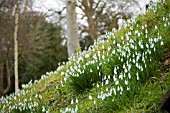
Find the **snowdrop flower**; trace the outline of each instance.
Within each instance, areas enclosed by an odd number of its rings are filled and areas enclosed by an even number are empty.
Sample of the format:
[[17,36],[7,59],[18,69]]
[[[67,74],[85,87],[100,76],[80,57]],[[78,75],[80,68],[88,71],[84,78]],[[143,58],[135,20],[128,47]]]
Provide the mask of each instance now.
[[46,111],[44,105],[42,108],[42,112],[45,112]]
[[97,88],[99,88],[99,84],[97,84]]
[[92,96],[90,95],[89,94],[89,99],[92,100]]
[[142,29],[144,29],[144,26],[142,24]]
[[125,79],[125,84],[128,85],[128,81],[126,80]]
[[158,28],[155,24],[155,30],[159,29]]
[[164,23],[164,27],[168,26],[166,25],[168,24]]
[[109,84],[109,80],[107,79],[105,83],[105,85],[108,85]]
[[95,99],[93,103],[96,104],[96,100]]
[[136,73],[137,79],[138,80],[139,80],[139,76],[138,72]]
[[115,66],[114,71],[115,76],[117,74],[117,70]]
[[122,81],[123,78],[123,75],[121,74],[120,73],[119,77]]
[[76,97],[76,102],[78,105],[78,99]]
[[74,104],[74,102],[75,101],[71,100],[71,104]]
[[117,79],[115,82],[115,85],[118,85],[119,83],[119,81]]
[[86,53],[85,58],[89,58],[90,56],[91,55],[87,54]]
[[128,78],[131,79],[131,75],[132,74],[128,73]]

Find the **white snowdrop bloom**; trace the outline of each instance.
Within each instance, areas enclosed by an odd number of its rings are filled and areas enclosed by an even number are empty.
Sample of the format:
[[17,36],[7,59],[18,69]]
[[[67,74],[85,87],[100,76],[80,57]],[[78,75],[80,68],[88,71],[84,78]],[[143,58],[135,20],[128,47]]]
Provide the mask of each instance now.
[[137,79],[138,80],[139,80],[139,76],[138,72],[136,73]]
[[108,75],[108,79],[110,80],[110,75]]
[[126,67],[124,63],[123,65],[123,69],[127,68]]
[[145,30],[145,34],[148,34],[148,30],[146,28]]
[[129,63],[128,68],[129,71],[131,69],[131,65]]
[[86,53],[85,58],[89,58],[90,56],[91,55],[87,54]]
[[128,71],[125,67],[125,73],[129,72]]
[[99,88],[99,84],[97,82],[97,88]]
[[119,76],[119,80],[120,78],[122,81],[123,77],[122,72]]
[[99,66],[97,66],[97,70],[99,70]]
[[78,105],[78,99],[76,97],[76,102]]
[[135,65],[136,62],[134,58],[132,61]]
[[121,62],[123,62],[123,58],[121,58]]
[[115,66],[114,70],[114,74],[117,74],[117,70]]
[[121,36],[121,40],[125,39],[123,38],[125,37]]
[[92,96],[90,95],[89,94],[89,99],[92,100]]
[[164,45],[163,41],[161,41],[161,45]]
[[102,59],[105,59],[104,53],[102,56]]
[[108,51],[112,50],[111,49],[111,47],[108,47]]
[[131,79],[131,75],[132,74],[128,73],[128,78]]
[[123,91],[123,87],[121,86],[120,85],[120,90]]
[[93,72],[91,68],[90,70],[91,74]]
[[115,48],[112,52],[112,54],[115,54]]
[[142,29],[144,29],[144,26],[142,24]]
[[156,51],[155,46],[154,49],[153,47],[154,51]]
[[96,104],[96,100],[95,101],[94,99],[93,104]]
[[120,47],[121,46],[118,42],[117,45],[117,47]]
[[118,86],[117,85],[117,90],[120,91],[120,87]]
[[159,29],[158,28],[155,24],[155,30]]
[[78,109],[78,106],[76,104],[75,113],[77,113]]
[[160,36],[159,39],[162,40],[162,36]]
[[102,45],[102,49],[104,49],[104,45]]
[[45,112],[46,111],[44,105],[42,108],[42,112]]
[[149,48],[149,46],[150,45],[146,44],[146,47]]
[[143,73],[143,67],[141,65],[141,70]]
[[71,101],[71,104],[74,104],[73,98]]
[[27,103],[27,98],[26,99],[25,97],[24,102]]
[[38,103],[36,102],[34,102],[34,107],[38,106]]
[[128,85],[128,80],[125,80],[125,85]]
[[102,96],[102,100],[104,100],[106,96],[104,93]]
[[167,25],[168,24],[164,23],[164,27],[167,27]]
[[116,83],[117,78],[116,78],[114,74],[113,79]]
[[117,79],[115,82],[115,85],[118,85],[119,83],[119,81]]
[[127,86],[127,90],[130,90],[129,86],[128,88]]
[[101,97],[101,95],[99,93],[97,97],[99,100]]
[[106,80],[107,79],[106,74],[103,79],[104,80]]
[[61,78],[60,83],[62,84],[63,83]]
[[109,80],[107,79],[105,83],[105,85],[108,85],[109,84]]
[[14,100],[16,100],[16,96],[14,96]]
[[106,88],[106,92],[108,92],[108,88]]

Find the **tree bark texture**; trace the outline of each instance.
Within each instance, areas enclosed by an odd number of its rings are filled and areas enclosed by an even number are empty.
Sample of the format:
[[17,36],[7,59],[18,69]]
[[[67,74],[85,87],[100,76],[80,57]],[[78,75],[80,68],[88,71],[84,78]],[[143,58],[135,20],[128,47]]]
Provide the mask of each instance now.
[[72,55],[75,56],[77,51],[80,50],[80,47],[78,35],[78,29],[76,21],[76,1],[74,0],[67,0],[66,6],[67,10],[66,18],[67,20],[67,42],[68,54],[70,58]]
[[89,33],[92,39],[94,40],[98,38],[99,37],[98,32],[98,31],[97,27],[98,29],[97,22],[94,20],[93,15],[94,17],[93,12],[94,14],[93,3],[94,3],[93,0],[82,0],[82,5],[83,5],[85,9],[84,12],[87,17],[89,26]]
[[[11,87],[11,78],[10,65],[8,60],[7,59],[5,65],[3,62],[0,66],[0,95],[3,96],[8,93]],[[7,80],[7,85],[5,89],[4,88],[4,74],[6,74]],[[6,72],[4,72],[4,68],[5,70],[4,66],[6,66]]]
[[18,73],[18,41],[17,37],[18,33],[19,19],[19,5],[18,0],[16,0],[16,4],[15,15],[15,22],[14,37],[14,67],[15,81],[15,92],[19,90],[19,86]]

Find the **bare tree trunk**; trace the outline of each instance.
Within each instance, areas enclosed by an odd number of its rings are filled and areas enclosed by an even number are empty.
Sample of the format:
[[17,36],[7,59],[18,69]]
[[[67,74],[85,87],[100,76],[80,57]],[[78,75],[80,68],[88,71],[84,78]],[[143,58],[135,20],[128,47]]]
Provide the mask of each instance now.
[[96,22],[93,18],[94,9],[92,8],[94,1],[92,0],[89,1],[91,2],[90,4],[88,0],[82,0],[82,5],[83,5],[85,9],[84,10],[85,15],[87,16],[89,27],[89,31],[90,37],[94,40],[98,38],[99,37],[98,34],[98,30],[97,29],[98,27]]
[[10,76],[11,76],[10,70],[10,66],[8,60],[6,60],[6,69],[7,73],[6,71],[7,77],[7,86],[5,90],[4,87],[4,80],[3,82],[4,78],[4,64],[3,62],[0,66],[0,92],[1,96],[3,96],[10,90],[11,86],[11,80]]
[[3,79],[4,79],[3,72],[3,62],[0,66],[0,92],[1,96],[4,96],[4,92]]
[[5,94],[10,90],[11,86],[11,80],[10,76],[11,76],[10,70],[10,66],[8,60],[6,60],[6,64],[7,74],[7,86],[5,90],[4,89],[4,94]]
[[80,50],[79,38],[78,37],[78,30],[76,20],[76,1],[74,0],[67,0],[66,6],[67,8],[67,12],[66,16],[67,22],[67,42],[68,54],[70,58],[72,55],[76,55],[77,50]]
[[19,86],[18,73],[18,41],[17,37],[18,33],[18,29],[19,23],[18,25],[19,21],[19,5],[18,0],[16,0],[16,4],[15,15],[15,22],[14,37],[14,66],[15,80],[15,92],[19,90]]

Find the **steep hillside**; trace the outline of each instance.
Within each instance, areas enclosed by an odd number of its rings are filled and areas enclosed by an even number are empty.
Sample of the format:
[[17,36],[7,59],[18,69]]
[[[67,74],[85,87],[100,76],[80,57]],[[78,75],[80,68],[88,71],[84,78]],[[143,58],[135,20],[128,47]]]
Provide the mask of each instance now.
[[76,58],[70,58],[70,61],[62,64],[55,72],[51,72],[43,75],[41,79],[33,82],[31,80],[27,85],[22,85],[23,89],[14,94],[0,99],[0,109],[2,113],[12,112],[16,113],[20,112],[25,113],[35,112],[39,113],[44,112],[48,113],[55,112],[60,112],[64,113],[69,112],[76,113],[74,112],[83,113],[107,113],[144,112],[160,112],[159,103],[163,94],[170,87],[170,74],[169,70],[170,66],[170,9],[167,3],[159,3],[152,5],[146,14],[140,15],[136,18],[133,18],[127,21],[119,31],[114,29],[110,32],[106,33],[105,39],[97,40],[89,49],[78,54]]

